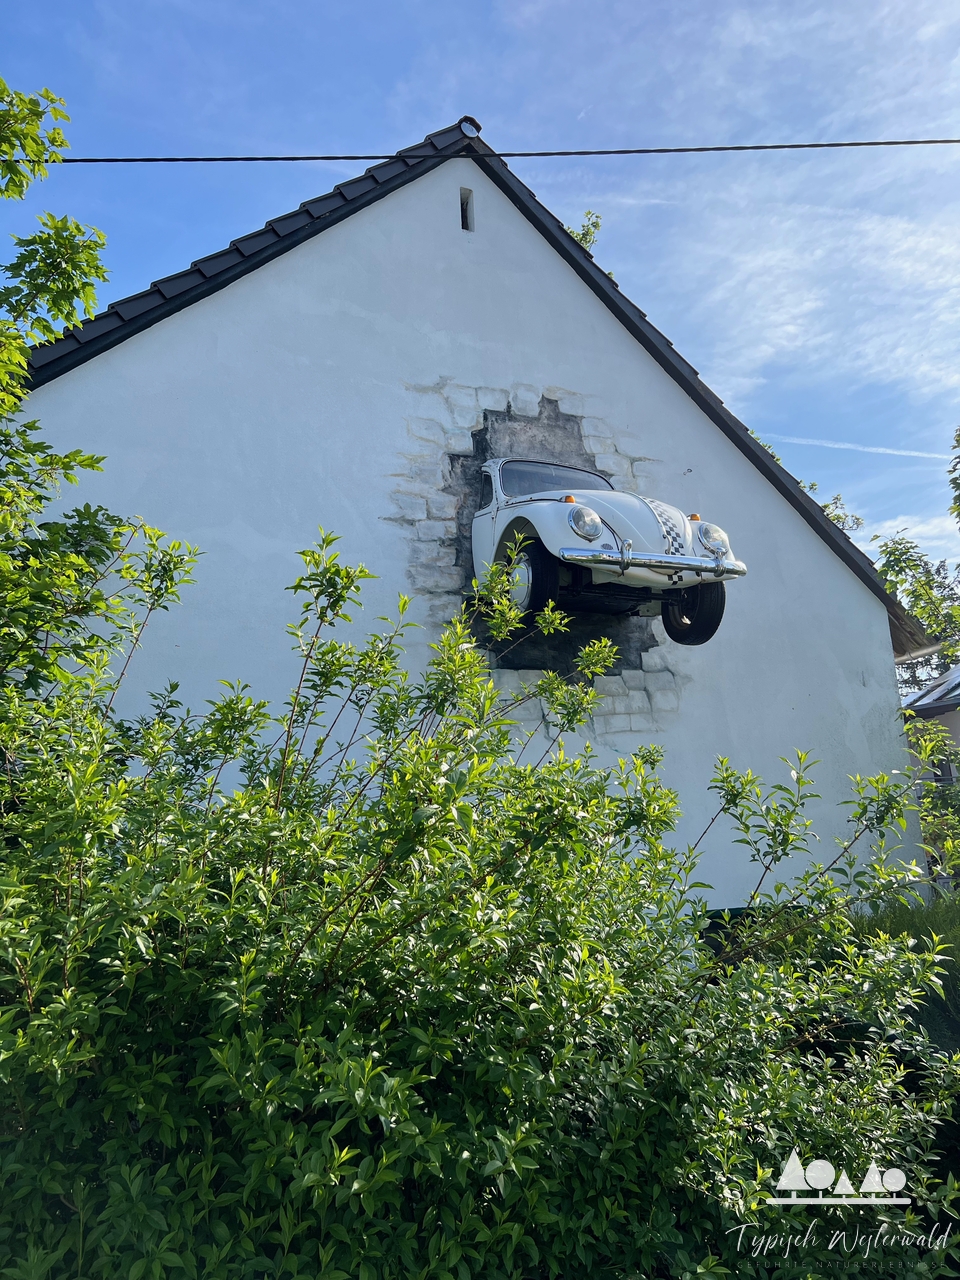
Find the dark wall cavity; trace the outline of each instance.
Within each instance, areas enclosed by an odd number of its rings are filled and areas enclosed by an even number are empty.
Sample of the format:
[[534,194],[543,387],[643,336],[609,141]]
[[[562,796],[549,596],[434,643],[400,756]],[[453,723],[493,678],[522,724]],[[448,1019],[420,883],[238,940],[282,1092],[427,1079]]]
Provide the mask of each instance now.
[[511,457],[579,466],[598,472],[595,456],[584,448],[582,434],[582,417],[561,412],[557,401],[542,396],[537,417],[518,415],[509,405],[505,411],[484,410],[483,425],[473,431],[473,455],[449,455],[451,479],[445,490],[457,498],[456,564],[464,569],[464,591],[472,580],[472,521],[479,504],[481,466],[490,458]]
[[570,626],[567,632],[545,636],[531,629],[518,641],[516,635],[503,642],[492,641],[479,627],[476,633],[489,650],[495,667],[513,670],[552,670],[563,676],[575,674],[575,657],[583,646],[593,640],[607,636],[618,648],[618,658],[608,674],[619,675],[625,670],[642,670],[641,655],[659,644],[649,618],[595,614],[570,614]]

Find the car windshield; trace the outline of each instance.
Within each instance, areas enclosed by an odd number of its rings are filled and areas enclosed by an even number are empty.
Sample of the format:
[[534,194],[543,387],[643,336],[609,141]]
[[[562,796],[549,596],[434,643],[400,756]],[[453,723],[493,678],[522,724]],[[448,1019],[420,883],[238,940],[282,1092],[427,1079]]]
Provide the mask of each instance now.
[[552,490],[573,488],[592,490],[608,490],[614,488],[605,478],[590,472],[562,465],[528,461],[508,461],[501,465],[500,478],[503,493],[509,497],[525,496]]

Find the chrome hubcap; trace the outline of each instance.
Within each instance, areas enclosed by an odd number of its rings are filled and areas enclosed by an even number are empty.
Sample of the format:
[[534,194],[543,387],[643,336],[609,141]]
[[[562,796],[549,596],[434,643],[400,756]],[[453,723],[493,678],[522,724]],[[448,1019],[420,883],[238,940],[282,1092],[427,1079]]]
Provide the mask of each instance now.
[[522,553],[517,560],[513,571],[510,598],[517,607],[525,610],[529,605],[532,593],[532,570],[530,562],[527,556]]

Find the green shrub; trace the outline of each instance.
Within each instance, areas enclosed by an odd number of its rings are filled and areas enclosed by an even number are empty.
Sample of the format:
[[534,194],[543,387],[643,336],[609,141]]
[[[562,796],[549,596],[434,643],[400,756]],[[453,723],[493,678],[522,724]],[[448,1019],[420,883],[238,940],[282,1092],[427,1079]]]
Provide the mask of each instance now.
[[960,1052],[960,967],[960,896],[937,896],[930,903],[914,899],[883,904],[882,909],[865,916],[859,926],[863,936],[872,938],[881,933],[894,937],[906,936],[926,946],[927,940],[933,940],[945,950],[941,960],[940,986],[929,992],[915,1016],[934,1042],[950,1053]]
[[[276,719],[242,687],[229,688],[204,716],[185,713],[171,688],[137,724],[118,721],[110,709],[116,685],[97,650],[37,692],[16,676],[4,682],[0,704],[2,868],[0,927],[0,1075],[4,1083],[0,1168],[0,1274],[10,1276],[239,1277],[589,1277],[774,1273],[737,1253],[730,1229],[763,1217],[761,1179],[796,1147],[808,1154],[842,1150],[854,1166],[878,1159],[909,1166],[924,1222],[950,1199],[933,1177],[937,1130],[955,1094],[958,1069],[912,1029],[909,1015],[936,977],[937,948],[858,936],[853,905],[888,894],[901,882],[879,856],[900,829],[906,784],[858,779],[848,841],[830,867],[776,886],[783,858],[810,852],[808,762],[770,790],[721,762],[713,788],[760,880],[748,913],[709,937],[692,852],[667,847],[678,800],[656,777],[657,752],[647,748],[613,771],[556,747],[529,764],[513,745],[512,706],[499,699],[465,614],[446,630],[422,679],[402,670],[403,620],[358,647],[334,635],[356,602],[365,571],[343,566],[325,537],[293,588],[305,604],[293,636],[304,664],[287,713]],[[534,689],[558,735],[586,718],[596,699],[589,677],[610,665],[609,645],[584,651],[576,681],[548,676]],[[500,636],[518,626],[501,570],[477,603]],[[149,568],[130,567],[134,605],[162,607],[135,579]],[[869,842],[879,855],[866,868],[856,855]]]

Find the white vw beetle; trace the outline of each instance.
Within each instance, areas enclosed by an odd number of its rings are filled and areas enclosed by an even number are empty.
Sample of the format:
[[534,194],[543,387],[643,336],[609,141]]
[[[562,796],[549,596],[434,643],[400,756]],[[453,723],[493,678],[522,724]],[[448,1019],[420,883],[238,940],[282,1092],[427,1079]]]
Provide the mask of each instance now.
[[513,599],[526,613],[538,612],[552,599],[567,611],[661,616],[666,634],[679,644],[700,645],[714,636],[724,613],[725,581],[744,576],[747,567],[734,557],[727,535],[719,527],[655,500],[615,490],[608,480],[592,472],[558,464],[503,458],[487,461],[482,468],[479,506],[472,525],[473,564],[478,579],[492,562],[505,560],[518,534],[526,539],[515,564]]

